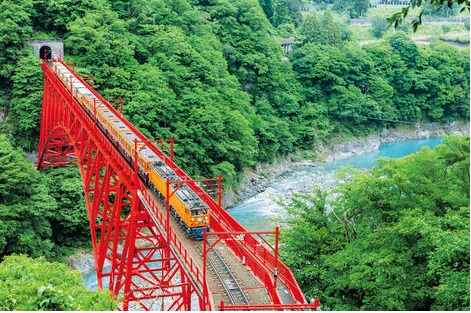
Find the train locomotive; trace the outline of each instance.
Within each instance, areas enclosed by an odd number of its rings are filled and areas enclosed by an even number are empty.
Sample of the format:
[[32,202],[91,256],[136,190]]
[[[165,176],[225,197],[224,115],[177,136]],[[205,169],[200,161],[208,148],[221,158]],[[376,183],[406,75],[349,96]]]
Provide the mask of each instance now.
[[203,240],[203,231],[210,231],[210,216],[208,206],[195,191],[186,184],[179,185],[175,183],[167,187],[167,180],[174,182],[183,179],[175,171],[176,165],[169,159],[163,159],[158,156],[147,146],[141,142],[137,142],[137,153],[135,143],[138,136],[124,121],[122,117],[106,103],[99,100],[87,86],[78,79],[74,79],[72,72],[60,61],[48,61],[48,65],[63,84],[92,119],[96,119],[96,123],[101,130],[114,144],[132,166],[136,153],[137,155],[138,171],[141,178],[164,202],[169,187],[169,194],[174,194],[169,199],[171,213],[190,236],[196,240]]

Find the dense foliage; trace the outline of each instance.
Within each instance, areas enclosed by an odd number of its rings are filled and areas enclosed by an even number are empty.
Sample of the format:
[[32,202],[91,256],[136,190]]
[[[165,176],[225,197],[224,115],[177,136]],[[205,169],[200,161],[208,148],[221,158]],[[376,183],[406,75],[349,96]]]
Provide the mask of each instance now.
[[33,165],[20,150],[13,148],[5,136],[0,134],[0,258],[13,253],[20,254],[27,254],[33,257],[46,256],[50,258],[59,258],[72,248],[81,245],[90,246],[89,237],[88,222],[83,195],[83,191],[76,167],[59,169],[55,171],[49,169],[46,173],[41,173],[36,170]]
[[[365,14],[366,1],[309,1],[329,10],[301,15],[301,5],[308,1],[284,0],[107,0],[86,1],[65,0],[2,0],[0,4],[0,99],[0,257],[16,253],[58,259],[74,246],[88,243],[88,225],[77,167],[37,172],[18,147],[29,152],[37,147],[41,109],[42,78],[39,64],[27,42],[31,39],[59,38],[64,40],[66,60],[75,59],[76,71],[83,75],[93,74],[95,87],[107,99],[124,98],[124,115],[151,139],[176,138],[176,163],[194,178],[224,176],[224,188],[236,187],[243,170],[260,162],[269,162],[279,156],[303,149],[314,149],[318,143],[336,136],[362,135],[383,127],[395,127],[395,121],[418,122],[446,122],[458,119],[469,119],[469,48],[459,49],[437,41],[428,46],[417,46],[405,33],[399,32],[379,42],[362,46],[352,41],[347,26],[335,13],[348,11],[351,18]],[[278,41],[282,37],[293,37],[293,52],[284,53]],[[453,287],[454,277],[448,276],[448,285],[441,284],[435,295]],[[436,267],[427,279],[437,280],[441,270]]]
[[401,11],[394,14],[387,20],[396,27],[402,23],[405,20],[409,13],[410,9],[418,8],[422,9],[419,14],[417,18],[412,21],[413,29],[417,31],[417,29],[421,23],[421,19],[423,14],[428,11],[440,14],[443,12],[449,12],[453,10],[458,11],[463,11],[467,10],[469,13],[470,7],[470,1],[468,0],[411,0],[409,5],[405,6]]
[[56,206],[54,199],[48,195],[46,187],[39,178],[41,174],[36,171],[31,163],[27,161],[26,156],[21,152],[11,146],[3,135],[0,135],[0,249],[0,257],[13,253],[22,253],[36,256],[49,255],[53,245],[50,239],[52,234],[51,226],[48,220]]
[[[62,0],[58,1],[4,0],[0,14],[1,43],[8,48],[0,51],[0,58],[6,65],[0,73],[0,111],[6,115],[6,121],[0,126],[16,145],[28,150],[36,148],[39,126],[41,83],[38,64],[25,44],[31,38],[59,37],[64,39],[67,59],[74,59],[77,71],[84,75],[94,74],[96,88],[108,99],[124,98],[124,114],[151,139],[164,139],[175,136],[176,162],[193,177],[214,177],[223,173],[225,187],[235,187],[243,169],[301,149],[312,149],[320,141],[327,140],[333,135],[365,134],[378,128],[393,125],[390,121],[399,120],[413,122],[435,121],[440,122],[469,118],[469,51],[437,43],[421,48],[401,32],[379,43],[362,46],[350,41],[350,35],[344,24],[328,10],[321,14],[309,13],[302,19],[299,1],[216,0],[206,1],[187,0],[87,1]],[[294,51],[285,56],[276,38],[278,32],[295,37]],[[338,1],[331,9],[352,11],[354,6],[362,14],[363,1]]]
[[13,255],[5,258],[0,264],[0,310],[5,311],[114,311],[117,307],[117,303],[113,301],[108,291],[104,290],[94,292],[87,289],[80,272],[70,270],[65,264],[54,262],[48,262],[42,257],[34,259],[21,255]]
[[294,273],[303,290],[310,296],[316,296],[322,299],[325,308],[334,310],[405,311],[431,310],[446,311],[453,310],[470,311],[470,258],[469,207],[470,179],[469,136],[445,138],[443,143],[432,151],[427,147],[415,154],[401,159],[382,159],[372,170],[344,172],[345,183],[330,191],[315,190],[311,195],[296,195],[286,208],[289,213],[286,230],[280,235],[285,244],[280,248],[283,258]]

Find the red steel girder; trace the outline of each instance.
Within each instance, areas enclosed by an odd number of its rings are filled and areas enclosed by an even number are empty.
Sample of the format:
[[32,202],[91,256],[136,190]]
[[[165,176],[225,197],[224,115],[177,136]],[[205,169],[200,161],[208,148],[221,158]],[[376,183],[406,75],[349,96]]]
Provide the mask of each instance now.
[[[172,228],[168,227],[168,210],[161,210],[137,176],[137,166],[127,163],[129,158],[123,158],[112,141],[103,134],[96,123],[94,113],[89,116],[74,98],[73,93],[69,92],[71,86],[64,86],[47,65],[43,62],[44,78],[43,112],[41,123],[40,142],[38,150],[38,167],[67,165],[76,158],[80,168],[85,193],[99,286],[109,288],[115,296],[123,300],[122,309],[127,310],[135,303],[143,309],[156,310],[190,310],[195,306],[197,310],[213,309],[212,295],[208,290],[202,273]],[[213,232],[231,233],[225,244],[247,265],[266,287],[272,303],[264,306],[229,306],[222,303],[219,309],[252,309],[311,309],[315,307],[307,303],[302,292],[288,267],[278,260],[278,256],[244,229],[220,204],[220,176],[217,193],[219,197],[217,202],[201,189],[198,181],[192,180],[172,161],[173,139],[162,143],[169,143],[170,159],[159,150],[124,118],[123,123],[137,135],[139,141],[149,146],[176,174],[208,204],[211,214],[210,226]],[[278,281],[285,286],[295,304],[284,304],[276,287]],[[118,116],[118,112],[90,87],[90,92]],[[84,86],[89,86],[69,68],[71,75],[69,81],[79,80]],[[209,189],[215,192],[215,188],[208,184]],[[244,232],[243,238],[237,238]]]
[[[99,287],[109,288],[115,297],[122,300],[122,309],[126,310],[138,308],[150,310],[200,310],[211,309],[210,304],[202,302],[200,287],[194,285],[198,278],[191,279],[185,267],[174,253],[182,250],[181,246],[173,250],[169,244],[169,234],[164,232],[159,220],[152,216],[138,195],[138,190],[147,202],[152,201],[142,184],[136,179],[137,175],[133,168],[99,129],[93,119],[80,106],[47,65],[43,63],[42,67],[45,74],[44,80],[43,109],[41,121],[40,142],[38,149],[38,170],[47,166],[63,166],[77,160],[80,169],[86,200]],[[72,79],[82,80],[77,76]],[[154,207],[154,203],[146,205]]]

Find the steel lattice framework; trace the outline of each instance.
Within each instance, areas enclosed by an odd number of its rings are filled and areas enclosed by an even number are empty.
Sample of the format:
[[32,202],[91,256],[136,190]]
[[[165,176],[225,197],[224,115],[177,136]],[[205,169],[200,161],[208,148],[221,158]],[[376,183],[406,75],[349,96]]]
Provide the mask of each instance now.
[[[99,288],[107,288],[121,301],[123,310],[140,309],[165,311],[170,310],[211,310],[216,309],[202,271],[198,267],[170,226],[167,201],[167,214],[161,212],[151,194],[139,179],[137,165],[130,164],[120,153],[117,148],[99,129],[95,118],[87,113],[76,100],[73,93],[61,82],[48,65],[43,61],[44,83],[41,125],[38,153],[38,170],[47,166],[62,166],[77,162],[81,172],[89,220]],[[290,270],[273,253],[263,246],[225,211],[218,202],[205,193],[201,197],[211,208],[211,230],[225,234],[226,243],[239,259],[243,260],[266,287],[272,302],[264,306],[229,306],[222,303],[218,308],[222,310],[255,309],[293,310],[316,309],[319,303],[308,304]],[[79,80],[91,90],[96,98],[118,114],[98,93],[62,61],[56,60],[68,68],[72,74],[71,80]],[[276,280],[285,285],[295,303],[283,304],[276,288]],[[126,120],[128,127],[138,134],[139,140],[150,147],[158,156],[167,157]],[[182,180],[189,184],[195,183],[176,167]]]
[[[202,292],[191,281],[186,268],[175,255],[160,224],[164,218],[155,207],[151,208],[155,213],[153,217],[145,206],[145,199],[152,203],[149,196],[137,177],[133,168],[124,160],[116,149],[97,128],[97,124],[86,114],[49,68],[43,62],[44,80],[43,107],[38,158],[38,168],[49,166],[62,166],[77,161],[81,172],[87,206],[99,288],[106,284],[113,293],[123,300],[123,309],[129,309],[129,303],[136,302],[145,309],[164,310],[192,310],[191,298],[202,299]],[[210,309],[209,304],[199,301],[197,308]]]

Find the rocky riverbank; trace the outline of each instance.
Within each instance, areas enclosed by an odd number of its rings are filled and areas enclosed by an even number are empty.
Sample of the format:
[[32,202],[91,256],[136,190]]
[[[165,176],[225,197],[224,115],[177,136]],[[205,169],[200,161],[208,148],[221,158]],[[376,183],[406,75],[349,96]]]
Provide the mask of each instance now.
[[86,253],[88,252],[81,251],[77,253],[68,257],[67,262],[69,267],[72,269],[80,271],[83,275],[87,275],[95,271],[95,269],[94,256],[92,252]]
[[[223,206],[228,208],[243,200],[251,197],[265,190],[279,177],[283,174],[314,166],[317,162],[328,162],[345,158],[377,150],[381,144],[385,143],[424,138],[433,137],[440,137],[449,134],[470,134],[470,126],[469,122],[454,122],[446,124],[419,124],[409,125],[399,128],[392,128],[384,129],[376,133],[363,138],[348,140],[337,139],[327,144],[320,143],[314,151],[299,153],[277,159],[271,163],[260,164],[253,169],[247,170],[238,191],[230,190],[224,192],[223,201]],[[311,158],[308,156],[315,156]]]

